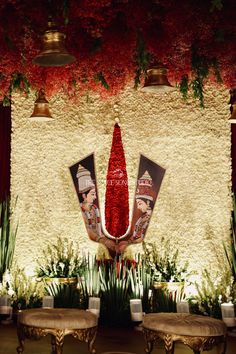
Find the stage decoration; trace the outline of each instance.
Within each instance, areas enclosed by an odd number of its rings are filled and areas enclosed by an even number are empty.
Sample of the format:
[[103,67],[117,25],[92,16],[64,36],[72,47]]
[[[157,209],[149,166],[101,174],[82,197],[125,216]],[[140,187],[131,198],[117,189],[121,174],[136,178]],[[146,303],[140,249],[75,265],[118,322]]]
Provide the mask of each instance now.
[[46,98],[45,95],[44,89],[41,88],[38,93],[38,95],[34,105],[34,109],[33,112],[29,118],[30,121],[42,122],[49,121],[53,121],[54,119],[51,114],[49,108],[49,103]]
[[235,124],[236,122],[236,90],[235,88],[230,90],[230,99],[229,104],[231,105],[230,108],[231,115],[229,119],[229,121],[231,124]]
[[[107,188],[106,199],[106,228],[101,218],[101,213],[99,204],[95,168],[94,154],[91,154],[70,167],[70,171],[79,201],[82,214],[89,238],[106,246],[111,256],[114,257],[123,253],[128,245],[139,243],[144,240],[156,201],[161,184],[166,170],[143,155],[140,156],[138,175],[135,192],[135,198],[131,223],[129,228],[127,229],[129,217],[128,198],[128,185],[125,189],[123,183],[115,183],[122,181],[127,182],[127,172],[126,172],[123,148],[121,144],[120,127],[116,124],[114,130],[112,146],[107,177],[107,182],[113,181]],[[120,155],[122,159],[122,163],[117,164]],[[126,223],[121,227],[119,223]],[[108,199],[114,197],[110,202]],[[117,166],[119,169],[113,169]],[[118,152],[117,156],[113,155]]]
[[167,69],[161,64],[152,64],[154,65],[150,65],[150,66],[147,70],[146,76],[143,88],[142,89],[143,92],[167,92],[171,91],[175,89],[169,82],[167,76]]
[[66,37],[65,34],[58,31],[55,24],[51,20],[48,23],[48,28],[45,32],[43,36],[43,47],[42,52],[33,59],[33,63],[45,67],[58,67],[73,63],[76,60],[74,56],[70,55],[65,48],[64,42]]
[[[139,0],[83,0],[79,2],[74,0],[35,0],[33,5],[31,0],[2,0],[0,6],[1,27],[0,32],[0,100],[4,100],[4,104],[8,104],[13,90],[19,90],[28,95],[29,88],[37,91],[43,86],[48,97],[62,90],[71,100],[79,97],[89,90],[99,92],[102,97],[116,94],[135,78],[136,86],[143,83],[147,67],[153,59],[163,63],[168,70],[168,79],[171,85],[178,86],[184,96],[191,92],[204,104],[204,86],[207,79],[211,80],[217,85],[220,77],[224,86],[230,89],[236,86],[235,63],[236,51],[235,28],[235,0],[208,0],[204,1],[184,0],[180,2],[172,0]],[[58,26],[58,32],[66,34],[66,49],[77,59],[73,64],[57,68],[53,67],[45,68],[35,65],[32,61],[40,51],[41,37],[44,33],[50,14]]]
[[128,191],[128,181],[124,151],[122,143],[121,132],[119,125],[116,123],[114,128],[112,144],[106,180],[105,214],[105,222],[106,230],[112,235],[116,237],[122,236],[127,230],[129,223],[129,214]]

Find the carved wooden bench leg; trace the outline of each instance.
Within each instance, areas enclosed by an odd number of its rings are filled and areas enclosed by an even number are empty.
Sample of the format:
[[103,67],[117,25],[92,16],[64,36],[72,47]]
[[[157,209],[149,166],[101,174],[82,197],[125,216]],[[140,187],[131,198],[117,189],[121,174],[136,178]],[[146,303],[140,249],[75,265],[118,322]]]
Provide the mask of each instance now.
[[52,349],[51,354],[55,354],[56,352],[56,343],[55,336],[53,335],[51,335],[51,347]]
[[174,354],[175,347],[175,343],[173,341],[172,346],[170,346],[167,348],[165,348],[166,352],[166,354]]
[[165,335],[161,337],[164,341],[165,346],[166,354],[174,354],[175,344],[172,338],[172,335],[166,334]]
[[88,343],[88,349],[90,354],[96,354],[96,351],[94,347],[94,343],[96,338],[97,330],[97,326],[96,326],[94,327],[93,327],[85,329],[81,329],[73,330],[71,333],[72,336],[82,342],[84,342]]
[[65,335],[65,331],[63,330],[61,330],[57,329],[54,337],[55,339],[55,347],[54,345],[55,350],[55,354],[62,354],[63,350],[64,340]]
[[18,354],[23,353],[24,349],[25,336],[24,333],[23,329],[19,324],[17,328],[17,333],[18,337],[19,345],[17,348],[17,352]]
[[218,353],[220,354],[224,354],[226,353],[227,341],[227,334],[224,338],[224,340],[219,346]]
[[152,352],[154,343],[154,338],[151,336],[149,331],[145,329],[143,329],[144,336],[146,345],[145,352],[148,354],[150,354]]
[[94,347],[94,343],[96,338],[97,330],[97,328],[93,328],[89,331],[88,342],[88,347],[90,354],[96,354],[96,351]]

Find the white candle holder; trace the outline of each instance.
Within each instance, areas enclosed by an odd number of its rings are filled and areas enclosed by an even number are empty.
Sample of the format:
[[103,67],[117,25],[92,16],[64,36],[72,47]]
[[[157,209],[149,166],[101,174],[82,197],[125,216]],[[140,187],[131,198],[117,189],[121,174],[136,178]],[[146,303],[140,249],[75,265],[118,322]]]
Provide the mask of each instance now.
[[234,304],[231,302],[227,303],[222,303],[221,306],[222,319],[228,327],[235,327],[236,325],[235,317]]
[[3,324],[7,324],[12,323],[12,312],[11,301],[11,297],[8,295],[3,295],[5,296],[0,296],[0,315],[3,315],[3,318],[1,322]]
[[11,299],[9,295],[3,295],[5,296],[0,296],[0,314],[4,314],[2,315],[8,314],[10,313],[11,305]]
[[189,303],[186,301],[180,301],[176,303],[177,313],[188,313],[190,312],[189,307]]
[[98,318],[100,314],[100,298],[98,297],[89,297],[88,311],[90,311],[90,312],[95,314]]
[[42,308],[54,308],[54,297],[52,296],[44,296],[43,299]]
[[131,299],[130,302],[130,308],[131,316],[131,320],[135,322],[142,322],[143,320],[143,316],[142,303],[141,299]]

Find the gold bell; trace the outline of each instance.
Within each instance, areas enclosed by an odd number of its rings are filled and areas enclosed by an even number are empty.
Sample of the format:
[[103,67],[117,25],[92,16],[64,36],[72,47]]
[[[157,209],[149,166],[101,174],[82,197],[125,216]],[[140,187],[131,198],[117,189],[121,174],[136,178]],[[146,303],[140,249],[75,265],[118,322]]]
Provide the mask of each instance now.
[[231,124],[235,124],[236,122],[236,102],[231,105],[232,109],[232,111],[231,115],[229,119],[229,121]]
[[48,28],[45,32],[43,36],[43,48],[42,52],[33,59],[33,63],[45,67],[57,67],[62,66],[73,63],[77,59],[68,53],[64,46],[66,35],[56,30],[54,23],[50,21],[48,24]]
[[169,82],[167,76],[167,70],[165,66],[161,64],[157,64],[159,65],[154,65],[148,69],[147,70],[145,81],[144,85],[141,90],[145,92],[164,92],[171,91],[175,89]]
[[38,96],[35,102],[33,112],[29,118],[30,121],[41,122],[50,121],[54,120],[54,119],[51,114],[48,106],[49,104],[45,97],[45,93],[44,89],[41,88],[38,93]]

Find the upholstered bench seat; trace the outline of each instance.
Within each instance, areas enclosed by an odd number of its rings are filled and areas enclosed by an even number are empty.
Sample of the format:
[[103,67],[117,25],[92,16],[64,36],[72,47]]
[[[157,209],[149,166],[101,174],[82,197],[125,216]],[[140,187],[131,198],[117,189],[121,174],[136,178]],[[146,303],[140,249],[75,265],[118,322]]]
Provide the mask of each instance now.
[[37,309],[24,310],[19,313],[17,330],[18,332],[19,345],[17,348],[17,353],[22,353],[24,349],[24,342],[25,338],[38,339],[49,334],[52,336],[52,352],[56,354],[61,354],[63,349],[64,339],[65,335],[71,335],[81,341],[84,341],[88,343],[90,353],[95,353],[95,349],[92,347],[96,336],[97,328],[97,316],[88,311],[75,309],[64,308],[46,309],[41,308]]
[[158,341],[164,341],[166,353],[170,354],[174,354],[174,344],[178,341],[183,343],[190,347],[195,354],[201,353],[204,350],[210,350],[214,345],[222,344],[221,354],[224,354],[226,349],[226,336],[227,328],[223,321],[204,316],[190,314],[174,313],[153,313],[145,315],[143,323],[143,330],[147,344],[146,352],[149,353],[153,350],[153,344]]

